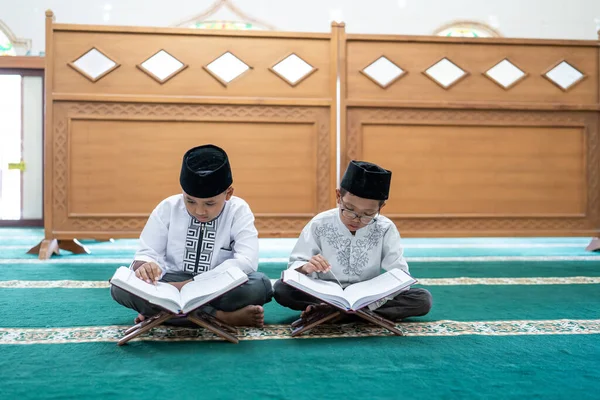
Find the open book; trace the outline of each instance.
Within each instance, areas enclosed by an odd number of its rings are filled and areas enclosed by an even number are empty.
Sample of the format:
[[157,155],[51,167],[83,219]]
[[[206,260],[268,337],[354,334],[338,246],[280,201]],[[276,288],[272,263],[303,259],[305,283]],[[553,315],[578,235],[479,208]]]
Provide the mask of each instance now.
[[283,272],[282,277],[283,282],[304,292],[322,300],[327,303],[347,311],[356,311],[376,301],[388,296],[399,292],[418,282],[412,276],[400,269],[394,269],[369,280],[349,285],[344,289],[337,283],[321,280],[314,279],[295,270],[288,269]]
[[218,274],[210,274],[206,278],[202,277],[184,285],[181,291],[167,283],[157,282],[156,285],[147,283],[135,276],[135,272],[126,267],[119,267],[109,282],[132,294],[175,314],[186,314],[239,286],[248,281],[247,275],[237,267],[232,267]]

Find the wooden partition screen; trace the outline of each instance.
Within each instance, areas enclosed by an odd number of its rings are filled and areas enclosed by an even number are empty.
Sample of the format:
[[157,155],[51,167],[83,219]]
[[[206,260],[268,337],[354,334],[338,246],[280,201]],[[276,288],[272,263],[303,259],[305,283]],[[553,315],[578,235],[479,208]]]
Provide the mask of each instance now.
[[362,159],[375,162],[393,171],[391,197],[383,212],[395,222],[404,236],[521,236],[542,235],[597,236],[600,229],[599,41],[566,41],[354,35],[340,37],[341,76],[342,172],[349,159]]
[[[178,177],[183,152],[193,146],[210,142],[224,147],[231,157],[235,192],[249,202],[261,237],[295,237],[312,216],[335,205],[334,186],[351,158],[373,161],[393,171],[391,197],[383,212],[397,224],[403,236],[597,236],[600,231],[600,42],[364,35],[345,35],[343,24],[333,24],[329,34],[258,32],[204,31],[188,29],[119,27],[55,24],[51,11],[46,19],[45,240],[32,251],[47,259],[58,247],[85,252],[73,238],[109,239],[138,236],[151,210],[165,197],[179,192]],[[336,147],[341,150],[341,170],[337,170]],[[341,139],[337,143],[337,122]]]
[[52,13],[48,11],[46,25],[46,99],[45,176],[45,240],[32,251],[40,251],[40,258],[47,258],[59,246],[80,252],[74,238],[100,239],[137,237],[154,207],[167,196],[182,192],[178,182],[182,156],[187,148],[206,143],[221,145],[228,152],[233,169],[235,193],[248,202],[256,216],[256,225],[261,237],[296,236],[311,217],[335,205],[336,163],[336,93],[338,34],[342,27],[333,24],[331,34],[199,31],[191,29],[116,27],[56,24]]

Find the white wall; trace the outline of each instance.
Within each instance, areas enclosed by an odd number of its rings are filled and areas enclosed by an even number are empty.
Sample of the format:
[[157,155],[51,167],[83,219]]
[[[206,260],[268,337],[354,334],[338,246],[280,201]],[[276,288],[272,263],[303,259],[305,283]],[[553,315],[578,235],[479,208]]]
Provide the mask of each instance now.
[[[410,34],[423,35],[430,34],[441,25],[457,20],[469,19],[491,24],[507,37],[575,39],[597,39],[597,30],[600,26],[600,0],[384,0],[232,0],[236,6],[250,15],[276,26],[277,30],[328,32],[330,21],[334,19],[346,22],[347,31],[353,33]],[[51,8],[56,16],[56,22],[64,23],[152,26],[169,26],[203,11],[215,0],[0,0],[0,17],[18,37],[33,39],[33,55],[44,50],[44,11]]]

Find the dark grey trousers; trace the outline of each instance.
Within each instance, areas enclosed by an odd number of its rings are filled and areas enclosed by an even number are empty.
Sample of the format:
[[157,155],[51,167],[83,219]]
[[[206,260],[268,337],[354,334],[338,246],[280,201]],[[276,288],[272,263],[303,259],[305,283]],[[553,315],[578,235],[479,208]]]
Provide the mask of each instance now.
[[[420,288],[412,288],[399,294],[374,311],[374,312],[387,319],[393,321],[398,321],[405,318],[425,315],[430,311],[432,304],[432,296],[427,290]],[[322,301],[278,280],[274,286],[274,298],[280,305],[290,308],[294,310],[303,311],[310,305],[322,303]]]
[[[273,293],[271,282],[263,273],[255,272],[248,275],[248,282],[226,293],[210,302],[209,304],[199,309],[214,316],[217,310],[229,312],[237,310],[250,305],[262,305],[271,301]],[[147,317],[157,314],[163,310],[145,300],[131,294],[111,284],[111,297],[120,304],[126,307],[134,310]],[[193,278],[193,275],[181,272],[176,273],[166,273],[160,282],[182,282]],[[172,319],[167,322],[179,325],[178,320],[182,322],[182,325],[188,325],[179,319]]]

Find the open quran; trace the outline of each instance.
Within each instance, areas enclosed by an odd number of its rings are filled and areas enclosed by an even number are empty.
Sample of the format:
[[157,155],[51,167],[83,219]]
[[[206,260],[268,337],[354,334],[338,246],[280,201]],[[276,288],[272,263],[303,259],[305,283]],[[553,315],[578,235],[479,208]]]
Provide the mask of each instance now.
[[175,314],[186,314],[196,309],[227,292],[248,281],[247,275],[237,267],[232,267],[218,274],[211,275],[206,278],[199,275],[200,279],[195,280],[184,285],[180,291],[170,284],[161,282],[150,284],[135,276],[135,272],[126,267],[119,267],[111,279],[110,283],[163,309]]
[[201,327],[210,331],[232,343],[238,343],[237,332],[236,328],[228,325],[216,317],[197,309],[202,306],[248,281],[247,275],[236,266],[219,273],[195,276],[193,281],[184,285],[180,291],[170,284],[159,282],[155,284],[150,284],[135,276],[135,272],[126,267],[119,267],[111,279],[110,283],[165,310],[144,320],[125,330],[125,336],[117,342],[120,347],[131,340],[173,318],[184,318]]
[[369,280],[353,284],[343,288],[337,283],[322,280],[314,279],[295,270],[288,269],[283,272],[282,277],[283,282],[293,287],[345,311],[356,311],[376,301],[406,289],[417,282],[414,278],[404,271],[400,269],[393,269]]

